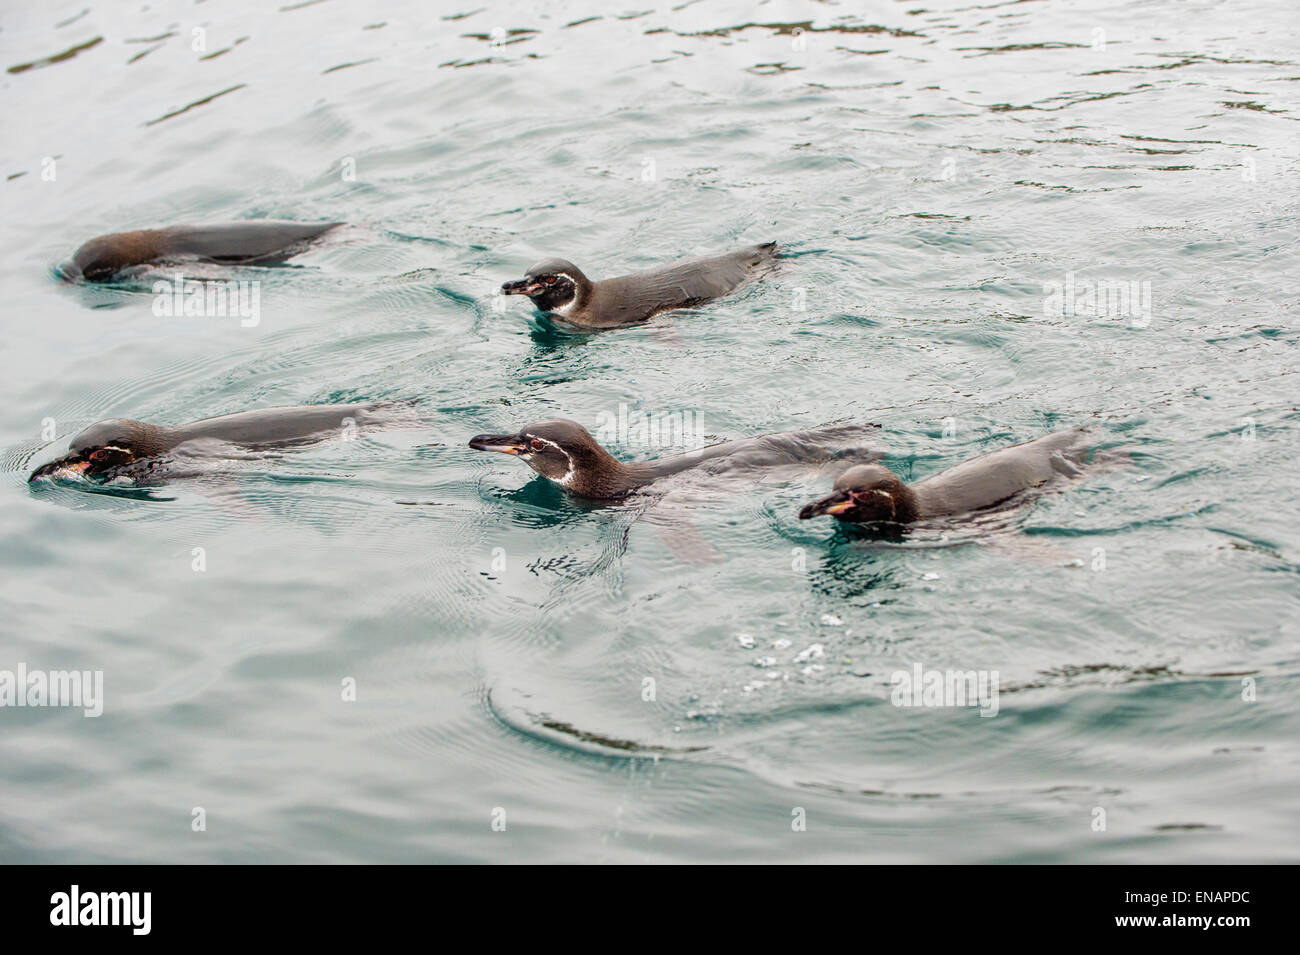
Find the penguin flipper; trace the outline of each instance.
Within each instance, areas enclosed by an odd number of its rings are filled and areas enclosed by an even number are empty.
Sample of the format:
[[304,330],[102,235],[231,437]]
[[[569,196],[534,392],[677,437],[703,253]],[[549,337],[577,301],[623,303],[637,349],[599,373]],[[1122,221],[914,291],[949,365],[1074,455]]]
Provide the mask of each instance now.
[[1082,475],[1083,471],[1079,464],[1071,460],[1060,450],[1052,451],[1049,458],[1052,470],[1069,478],[1074,478]]

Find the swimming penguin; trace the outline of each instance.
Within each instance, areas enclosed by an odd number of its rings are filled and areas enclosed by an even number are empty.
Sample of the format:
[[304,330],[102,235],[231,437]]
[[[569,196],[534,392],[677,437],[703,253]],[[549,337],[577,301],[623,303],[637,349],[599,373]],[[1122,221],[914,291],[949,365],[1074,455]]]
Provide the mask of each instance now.
[[213,417],[178,426],[162,426],[129,419],[110,419],[90,425],[72,438],[68,454],[37,469],[29,476],[29,483],[42,478],[79,476],[103,483],[122,477],[154,483],[166,477],[183,476],[174,470],[175,458],[246,458],[247,452],[288,447],[314,442],[375,421],[375,404],[335,404],[272,408]]
[[908,486],[884,466],[873,464],[848,468],[835,481],[831,495],[801,508],[800,520],[829,514],[841,521],[859,523],[909,524],[926,519],[957,516],[989,508],[1059,477],[1077,477],[1089,458],[1088,429],[1071,428],[977,457]]
[[606,329],[643,322],[660,312],[697,306],[725,295],[754,278],[775,261],[778,252],[775,241],[728,254],[685,261],[668,267],[592,282],[575,264],[563,259],[549,259],[530,267],[523,280],[507,282],[500,288],[503,295],[527,295],[537,309],[571,325],[592,329]]
[[516,455],[537,473],[583,497],[601,500],[619,499],[666,477],[697,468],[716,476],[725,472],[743,476],[760,476],[768,470],[787,465],[849,464],[880,459],[885,453],[867,440],[880,430],[878,425],[838,425],[729,441],[647,462],[622,463],[605,450],[584,427],[570,420],[558,418],[531,423],[514,434],[480,434],[469,440],[470,448]]
[[74,254],[71,261],[60,267],[60,274],[70,282],[97,282],[108,280],[121,271],[134,266],[181,260],[194,260],[225,264],[260,265],[277,264],[302,251],[314,240],[343,223],[302,223],[265,220],[250,220],[204,227],[184,225],[104,235],[88,240]]

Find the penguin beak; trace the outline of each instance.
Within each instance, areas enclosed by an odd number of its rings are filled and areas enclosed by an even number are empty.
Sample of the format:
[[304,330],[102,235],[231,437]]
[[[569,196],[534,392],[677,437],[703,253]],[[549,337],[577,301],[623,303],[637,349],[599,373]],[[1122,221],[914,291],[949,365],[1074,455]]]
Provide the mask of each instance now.
[[71,478],[83,475],[90,465],[90,461],[81,459],[74,455],[68,456],[48,463],[35,470],[28,478],[29,483],[42,479]]
[[70,260],[59,265],[56,270],[56,274],[64,281],[73,284],[77,284],[84,281],[85,277],[80,267]]
[[851,508],[854,503],[853,498],[844,492],[836,492],[821,500],[805,505],[799,512],[799,519],[804,520],[823,515],[838,515]]
[[501,294],[506,295],[532,295],[542,290],[544,286],[539,282],[524,279],[504,283],[501,288]]
[[525,451],[525,445],[517,436],[509,435],[503,435],[482,434],[474,437],[468,442],[469,446],[477,450],[504,453],[514,455],[519,455]]

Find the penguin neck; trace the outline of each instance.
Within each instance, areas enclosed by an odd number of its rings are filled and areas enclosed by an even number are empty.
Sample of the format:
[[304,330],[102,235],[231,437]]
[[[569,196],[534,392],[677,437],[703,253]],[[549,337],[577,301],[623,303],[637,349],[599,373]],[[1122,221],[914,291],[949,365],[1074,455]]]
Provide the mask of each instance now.
[[622,497],[652,482],[656,477],[642,464],[624,464],[615,458],[601,446],[593,443],[591,447],[584,447],[578,451],[569,453],[571,466],[569,475],[558,482],[576,493],[590,498],[609,499]]
[[579,308],[579,301],[577,296],[564,304],[544,309],[545,314],[555,318],[566,319],[570,319]]
[[133,431],[132,440],[138,458],[154,457],[168,452],[186,440],[183,429],[140,422]]
[[118,261],[118,268],[127,268],[160,259],[171,252],[172,238],[169,230],[145,229],[112,236]]
[[942,503],[923,487],[913,487],[900,483],[898,487],[892,491],[895,507],[894,514],[896,523],[909,524],[925,518],[940,516],[945,512]]

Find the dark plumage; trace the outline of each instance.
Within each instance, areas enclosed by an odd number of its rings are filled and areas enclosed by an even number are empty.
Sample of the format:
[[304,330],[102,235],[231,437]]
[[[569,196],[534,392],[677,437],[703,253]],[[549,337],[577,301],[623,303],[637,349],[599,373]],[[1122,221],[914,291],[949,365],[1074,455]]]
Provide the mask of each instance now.
[[204,226],[179,226],[110,234],[88,240],[74,254],[72,260],[61,268],[61,274],[70,281],[106,281],[127,267],[186,259],[227,264],[264,265],[280,263],[304,249],[309,243],[342,223],[300,223],[263,220],[249,220],[227,224]]
[[373,422],[374,404],[335,404],[273,408],[214,417],[178,426],[155,425],[131,419],[110,419],[92,424],[71,439],[68,454],[37,469],[28,480],[72,474],[103,481],[149,473],[157,477],[166,454],[200,447],[200,441],[212,446],[248,450],[288,447],[320,440],[341,430],[349,420],[356,426]]
[[977,457],[908,486],[884,466],[874,464],[849,468],[836,479],[831,495],[800,509],[800,520],[828,514],[846,522],[905,524],[932,518],[956,516],[989,508],[1060,477],[1075,477],[1089,458],[1088,431],[1082,428],[1072,428]]
[[728,473],[754,478],[754,473],[791,464],[816,465],[878,459],[884,451],[870,445],[867,438],[879,430],[876,425],[841,425],[734,440],[648,462],[622,463],[609,454],[584,427],[568,419],[553,419],[531,423],[515,434],[480,434],[469,440],[469,446],[478,450],[494,451],[518,456],[536,472],[583,497],[608,500],[620,498],[666,477],[699,468],[715,476]]
[[550,259],[532,266],[522,280],[505,283],[500,290],[506,295],[527,295],[538,309],[562,321],[582,328],[603,329],[644,322],[660,312],[696,306],[721,297],[761,274],[777,257],[776,243],[770,242],[723,255],[690,260],[670,266],[599,281],[591,281],[575,264],[563,259]]

